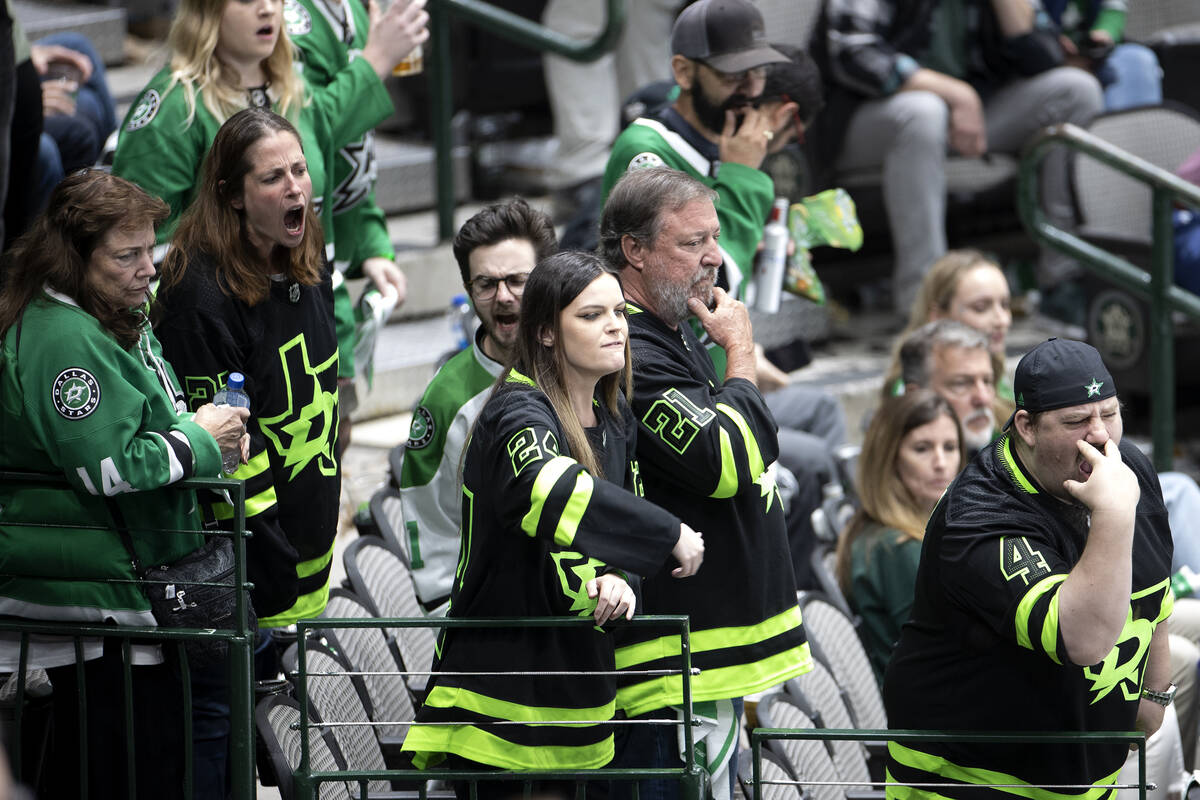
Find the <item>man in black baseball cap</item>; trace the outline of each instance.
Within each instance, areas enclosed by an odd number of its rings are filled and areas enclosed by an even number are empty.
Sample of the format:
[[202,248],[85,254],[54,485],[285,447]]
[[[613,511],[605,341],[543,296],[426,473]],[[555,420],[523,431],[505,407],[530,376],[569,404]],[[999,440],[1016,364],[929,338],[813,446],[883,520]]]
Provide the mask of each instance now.
[[[1122,438],[1121,411],[1113,380],[1095,348],[1078,341],[1050,339],[1027,353],[1017,367],[1014,388],[1018,407],[997,441],[972,461],[939,502],[927,524],[910,622],[904,627],[884,681],[884,698],[890,725],[900,729],[1044,731],[1156,730],[1173,695],[1166,620],[1174,603],[1170,589],[1171,535],[1157,478],[1146,456]],[[1128,752],[1124,743],[1036,745],[1037,758],[1029,758],[1031,744],[1002,746],[952,742],[889,744],[888,777],[901,783],[1008,783],[1035,786],[1114,783]],[[895,796],[926,797],[924,791],[911,789]]]

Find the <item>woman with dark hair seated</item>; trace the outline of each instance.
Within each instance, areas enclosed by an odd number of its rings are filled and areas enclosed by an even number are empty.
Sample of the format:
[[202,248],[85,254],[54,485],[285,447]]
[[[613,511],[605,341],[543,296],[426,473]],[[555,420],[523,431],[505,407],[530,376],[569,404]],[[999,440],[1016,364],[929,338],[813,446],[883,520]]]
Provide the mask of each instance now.
[[837,555],[837,579],[852,608],[862,619],[861,633],[876,676],[880,680],[912,606],[917,569],[926,522],[944,491],[965,465],[961,427],[948,402],[931,391],[922,390],[887,399],[872,418],[859,459],[858,491],[863,505],[841,535]]
[[[155,226],[167,216],[166,204],[127,181],[96,170],[69,175],[52,193],[47,210],[11,251],[7,282],[0,299],[0,468],[64,474],[74,491],[0,485],[0,615],[83,624],[156,625],[127,550],[111,528],[120,517],[141,564],[173,564],[203,544],[200,519],[192,491],[154,491],[185,478],[219,475],[223,454],[244,457],[244,409],[204,405],[188,414],[180,384],[162,354],[146,317]],[[126,783],[127,741],[134,743],[136,787],[138,796],[183,796],[183,703],[177,666],[164,660],[160,645],[136,643],[131,647],[132,730],[125,729],[122,646],[116,639],[82,641],[82,666],[86,704],[86,760],[82,756],[75,648],[69,640],[33,637],[26,667],[47,667],[54,689],[54,726],[42,794],[48,797],[79,796],[84,768],[90,797],[130,797],[135,787]],[[16,672],[21,652],[18,638],[0,638],[0,672]]]
[[[634,452],[636,424],[627,403],[631,380],[625,303],[617,273],[591,253],[561,252],[539,262],[524,288],[514,364],[499,378],[476,423],[464,461],[462,546],[448,617],[592,616],[598,625],[634,613],[633,575],[653,574],[670,555],[679,562],[672,575],[687,578],[699,568],[704,553],[701,536],[672,515],[643,499]],[[614,653],[611,638],[595,627],[446,628],[440,643],[436,674],[423,707],[404,744],[421,768],[450,757],[448,766],[517,769],[584,769],[605,766],[613,757],[612,719],[615,709]],[[520,794],[521,783],[480,783],[480,798]],[[530,670],[580,672],[584,675],[528,677]]]

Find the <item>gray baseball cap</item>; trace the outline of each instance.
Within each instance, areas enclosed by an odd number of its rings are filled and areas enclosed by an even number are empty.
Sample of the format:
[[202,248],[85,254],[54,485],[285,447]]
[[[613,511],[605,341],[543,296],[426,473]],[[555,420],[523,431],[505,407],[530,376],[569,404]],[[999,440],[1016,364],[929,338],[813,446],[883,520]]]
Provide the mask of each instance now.
[[675,22],[671,39],[672,53],[703,62],[722,72],[735,73],[772,63],[788,62],[788,58],[767,43],[763,18],[756,6],[748,0],[701,0],[684,9]]

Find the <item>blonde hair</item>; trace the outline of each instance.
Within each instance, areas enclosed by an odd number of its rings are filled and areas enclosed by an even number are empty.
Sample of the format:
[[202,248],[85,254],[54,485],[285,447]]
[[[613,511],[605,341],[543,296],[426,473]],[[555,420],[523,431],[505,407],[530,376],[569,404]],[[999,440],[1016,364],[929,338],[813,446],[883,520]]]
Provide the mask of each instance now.
[[[185,126],[190,126],[194,119],[197,95],[201,96],[204,107],[222,124],[235,113],[247,107],[245,90],[235,69],[222,61],[216,53],[221,20],[227,4],[239,0],[181,0],[176,17],[169,32],[171,78],[164,94],[179,86],[184,93],[187,112]],[[304,82],[295,69],[292,44],[287,36],[281,14],[281,25],[278,39],[270,56],[261,63],[274,97],[273,109],[294,122],[295,115],[306,102]]]
[[[901,380],[900,346],[915,330],[938,317],[948,315],[961,278],[969,271],[980,266],[991,266],[999,270],[999,264],[979,250],[970,248],[963,248],[949,251],[933,263],[923,279],[912,307],[907,325],[894,340],[890,364],[883,383],[882,392],[884,397],[891,396],[896,383]],[[992,411],[998,419],[1006,419],[1014,409],[1014,405],[997,394]],[[994,378],[998,387],[1006,372],[1006,366],[1002,355],[989,352],[993,365]]]
[[888,398],[876,412],[866,433],[858,463],[857,490],[863,504],[838,539],[836,572],[838,581],[848,595],[851,581],[851,548],[869,523],[875,522],[899,531],[898,541],[909,539],[922,541],[927,521],[918,501],[905,486],[897,470],[897,462],[902,442],[909,432],[944,416],[952,420],[956,429],[960,456],[958,472],[964,468],[966,461],[961,425],[948,401],[930,390],[918,390],[898,397]]

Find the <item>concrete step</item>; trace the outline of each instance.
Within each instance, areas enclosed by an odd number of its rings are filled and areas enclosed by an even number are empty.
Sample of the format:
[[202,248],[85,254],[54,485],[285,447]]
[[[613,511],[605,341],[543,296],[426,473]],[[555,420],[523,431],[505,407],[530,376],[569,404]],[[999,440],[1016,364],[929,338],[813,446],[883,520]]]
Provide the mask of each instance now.
[[125,8],[67,3],[31,2],[27,0],[12,0],[12,9],[31,43],[52,33],[73,32],[84,34],[92,41],[105,64],[116,64],[124,60],[124,43],[127,25],[127,14]]

